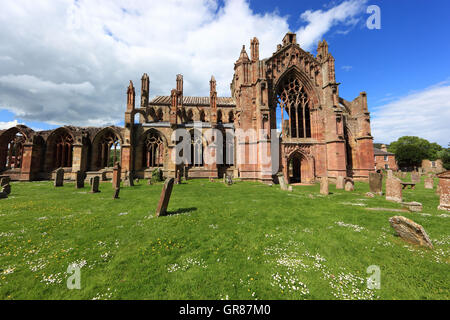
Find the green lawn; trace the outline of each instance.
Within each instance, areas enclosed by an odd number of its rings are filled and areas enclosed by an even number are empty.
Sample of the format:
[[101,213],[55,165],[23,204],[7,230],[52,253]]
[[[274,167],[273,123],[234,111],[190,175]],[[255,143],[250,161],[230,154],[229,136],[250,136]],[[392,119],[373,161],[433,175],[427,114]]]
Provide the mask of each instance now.
[[[155,218],[154,214],[163,184],[148,186],[143,180],[134,187],[122,187],[119,200],[112,200],[113,190],[110,183],[101,183],[99,194],[89,194],[89,186],[77,191],[72,183],[67,183],[61,188],[54,188],[51,182],[13,183],[11,198],[0,200],[0,299],[450,299],[450,259],[449,214],[436,210],[439,200],[434,190],[425,190],[422,183],[414,190],[404,190],[404,201],[421,201],[424,213],[403,213],[384,211],[369,211],[364,208],[402,208],[399,204],[384,201],[384,197],[366,198],[368,183],[356,183],[354,192],[347,192],[330,187],[331,196],[320,196],[318,185],[294,187],[294,192],[281,191],[278,186],[268,186],[258,183],[238,182],[229,187],[218,181],[192,180],[174,187],[169,206],[170,216]],[[404,242],[395,235],[387,220],[393,215],[403,215],[422,225],[434,243],[434,250],[424,249]],[[81,266],[81,290],[67,290],[67,268],[72,262]],[[381,290],[366,289],[367,267],[377,264],[381,269]]]

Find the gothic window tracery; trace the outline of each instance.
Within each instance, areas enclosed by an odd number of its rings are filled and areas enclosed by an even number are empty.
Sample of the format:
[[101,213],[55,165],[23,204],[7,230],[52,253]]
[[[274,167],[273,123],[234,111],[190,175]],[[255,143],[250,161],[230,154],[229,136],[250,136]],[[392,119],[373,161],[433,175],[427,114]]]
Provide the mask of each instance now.
[[156,132],[152,132],[148,134],[146,139],[144,143],[144,167],[150,168],[153,167],[162,167],[164,163],[164,144],[162,139],[160,135]]
[[283,82],[278,88],[276,93],[277,95],[277,101],[282,109],[282,125],[283,131],[285,131],[284,118],[284,111],[286,111],[289,117],[288,122],[288,132],[283,132],[284,136],[286,134],[293,138],[311,138],[310,100],[304,88],[298,78],[290,77]]

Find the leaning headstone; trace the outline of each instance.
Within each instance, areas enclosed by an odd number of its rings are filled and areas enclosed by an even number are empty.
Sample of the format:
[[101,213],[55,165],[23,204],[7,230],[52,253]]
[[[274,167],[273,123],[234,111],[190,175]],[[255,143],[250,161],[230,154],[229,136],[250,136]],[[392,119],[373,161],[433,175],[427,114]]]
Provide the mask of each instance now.
[[432,243],[426,232],[422,226],[407,218],[402,216],[394,216],[389,219],[390,225],[403,240],[426,247],[433,248]]
[[119,199],[120,188],[116,188],[115,191],[113,198],[114,199]]
[[349,178],[346,178],[345,181],[345,191],[354,191],[354,183],[353,179]]
[[409,211],[414,212],[421,212],[423,208],[422,204],[418,202],[402,202],[402,206],[407,207]]
[[380,174],[375,172],[371,172],[370,174],[369,172],[369,186],[370,192],[381,195],[382,193],[382,184],[383,176]]
[[90,193],[97,193],[101,192],[99,191],[99,187],[100,177],[99,176],[95,176],[92,181],[91,189]]
[[62,168],[60,168],[56,170],[55,175],[54,185],[55,187],[59,187],[63,186],[64,174],[64,169]]
[[399,179],[395,178],[390,178],[386,179],[386,200],[391,201],[398,202],[402,202],[402,187],[401,182]]
[[112,185],[113,189],[115,189],[120,188],[121,176],[121,167],[119,162],[116,162],[115,166],[113,168],[113,174]]
[[336,179],[336,189],[344,189],[345,185],[345,177],[341,176],[338,176]]
[[425,189],[433,189],[434,187],[434,179],[431,177],[426,177],[424,181],[424,185]]
[[161,216],[165,216],[167,213],[167,209],[170,198],[172,191],[175,178],[170,178],[165,181],[161,194],[157,209],[156,210],[156,215],[157,217]]
[[329,184],[328,177],[324,176],[326,177],[322,177],[320,181],[320,193],[324,195],[329,195]]
[[278,175],[278,180],[280,185],[280,189],[286,191],[288,190],[288,186],[286,182],[283,174],[281,173],[279,174]]
[[438,207],[439,210],[443,210],[450,211],[450,170],[449,170],[438,175],[439,179],[440,195],[440,203]]
[[75,185],[77,189],[84,188],[84,186],[85,174],[83,172],[79,171],[77,171],[75,175],[76,175],[76,183]]

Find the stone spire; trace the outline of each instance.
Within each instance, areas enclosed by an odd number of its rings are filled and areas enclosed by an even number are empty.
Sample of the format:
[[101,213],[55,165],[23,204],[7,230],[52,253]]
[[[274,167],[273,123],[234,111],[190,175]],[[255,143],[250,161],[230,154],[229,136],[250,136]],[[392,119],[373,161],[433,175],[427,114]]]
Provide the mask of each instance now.
[[141,108],[145,108],[148,106],[149,98],[149,76],[145,73],[144,73],[141,79]]
[[133,110],[135,107],[135,89],[133,85],[133,81],[132,83],[131,79],[127,90],[127,110]]

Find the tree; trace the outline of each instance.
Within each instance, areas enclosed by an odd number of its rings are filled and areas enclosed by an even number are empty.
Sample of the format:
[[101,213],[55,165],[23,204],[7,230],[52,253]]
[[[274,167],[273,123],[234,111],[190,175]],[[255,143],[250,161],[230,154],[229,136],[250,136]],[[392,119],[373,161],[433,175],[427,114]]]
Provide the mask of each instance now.
[[446,149],[442,149],[441,151],[437,152],[437,158],[442,160],[443,164],[443,166],[446,170],[450,170],[450,149],[448,148]]
[[425,139],[413,136],[403,136],[396,141],[390,144],[387,151],[394,153],[396,155],[396,159],[400,167],[420,167],[423,159],[435,160],[438,158],[438,154],[442,149],[442,147],[436,143],[431,143]]

